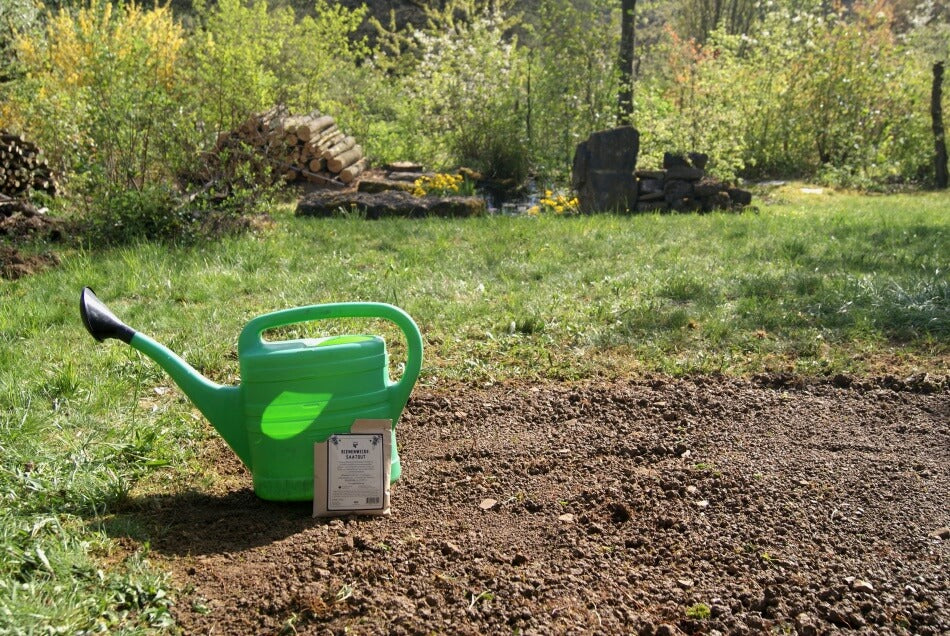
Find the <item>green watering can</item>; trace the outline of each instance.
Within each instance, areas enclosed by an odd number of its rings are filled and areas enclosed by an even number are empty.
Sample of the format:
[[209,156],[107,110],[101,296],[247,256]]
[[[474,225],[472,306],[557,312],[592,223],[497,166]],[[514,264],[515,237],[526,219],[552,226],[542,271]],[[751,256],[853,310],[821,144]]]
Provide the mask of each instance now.
[[[313,500],[314,443],[325,441],[331,434],[347,433],[356,419],[388,419],[392,421],[392,482],[402,473],[395,440],[395,426],[421,369],[423,347],[420,331],[410,316],[396,306],[380,303],[359,302],[313,305],[274,312],[254,318],[242,329],[237,346],[242,383],[237,386],[223,386],[208,380],[171,350],[122,323],[86,286],[81,292],[80,311],[84,326],[98,342],[111,337],[126,342],[158,363],[200,410],[252,473],[255,493],[262,499],[281,501]],[[397,382],[390,381],[384,340],[378,336],[358,335],[267,341],[262,337],[265,330],[298,323],[339,318],[382,318],[393,322],[401,329],[407,340],[407,359],[404,372]]]

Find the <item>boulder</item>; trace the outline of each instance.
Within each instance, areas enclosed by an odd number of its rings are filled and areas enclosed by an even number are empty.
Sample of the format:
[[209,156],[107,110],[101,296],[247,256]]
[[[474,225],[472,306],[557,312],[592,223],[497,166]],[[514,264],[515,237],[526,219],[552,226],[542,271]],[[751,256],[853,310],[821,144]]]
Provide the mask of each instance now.
[[487,208],[484,198],[478,197],[457,196],[439,197],[430,196],[418,197],[399,190],[389,190],[380,193],[316,191],[305,196],[299,201],[296,211],[296,216],[310,216],[327,217],[353,212],[364,216],[368,219],[377,219],[387,217],[405,217],[418,218],[431,216],[444,217],[467,217],[483,215]]
[[572,187],[577,193],[579,206],[582,212],[622,212],[636,209],[638,184],[634,174],[639,150],[639,132],[629,125],[592,133],[587,140],[577,146],[574,157],[572,171]]

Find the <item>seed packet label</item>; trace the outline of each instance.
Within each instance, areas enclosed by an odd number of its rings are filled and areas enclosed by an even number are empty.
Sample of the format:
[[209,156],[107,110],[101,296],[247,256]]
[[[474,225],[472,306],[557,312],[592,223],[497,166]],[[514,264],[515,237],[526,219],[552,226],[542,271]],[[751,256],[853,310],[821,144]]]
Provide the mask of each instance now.
[[390,502],[393,446],[394,438],[391,419],[356,419],[348,431],[342,431],[314,444],[314,488],[313,517],[333,517],[355,515],[371,515],[388,516],[391,512]]
[[334,434],[329,438],[327,446],[327,508],[331,511],[371,510],[383,508],[386,475],[384,468],[384,434]]

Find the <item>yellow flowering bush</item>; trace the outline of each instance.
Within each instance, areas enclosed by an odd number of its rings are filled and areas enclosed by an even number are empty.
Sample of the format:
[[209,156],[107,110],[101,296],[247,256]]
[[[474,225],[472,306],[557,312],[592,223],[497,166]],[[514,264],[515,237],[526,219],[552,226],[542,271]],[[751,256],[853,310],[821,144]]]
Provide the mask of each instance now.
[[436,195],[450,195],[467,194],[470,188],[466,187],[467,183],[461,174],[455,174],[439,173],[432,176],[423,176],[414,181],[412,194],[419,197],[431,194]]
[[551,190],[545,190],[544,196],[540,198],[538,204],[533,206],[528,209],[528,214],[532,215],[536,215],[544,213],[549,214],[564,215],[577,214],[579,211],[579,205],[577,197],[572,197],[559,193],[555,193]]
[[134,3],[116,4],[103,0],[87,0],[74,10],[64,8],[47,16],[45,30],[19,32],[12,43],[25,76],[13,85],[0,111],[0,125],[29,132],[60,171],[82,175],[113,186],[139,188],[165,175],[174,143],[166,132],[178,128],[182,80],[179,69],[185,41],[184,31],[167,6],[146,9]]

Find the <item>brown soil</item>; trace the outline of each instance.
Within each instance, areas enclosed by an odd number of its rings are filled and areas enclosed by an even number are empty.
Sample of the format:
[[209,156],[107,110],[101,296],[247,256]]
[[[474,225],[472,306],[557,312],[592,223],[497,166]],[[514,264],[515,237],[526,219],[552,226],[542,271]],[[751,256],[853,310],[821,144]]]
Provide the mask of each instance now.
[[58,265],[59,261],[54,253],[44,253],[34,254],[21,251],[18,247],[25,243],[62,240],[63,236],[63,225],[60,220],[50,217],[38,210],[30,202],[14,199],[0,194],[0,242],[0,279],[16,279]]
[[170,568],[181,591],[173,612],[185,633],[498,633],[752,633],[765,632],[814,634],[841,629],[864,633],[950,633],[948,550],[950,546],[950,379],[919,376],[908,381],[840,377],[817,384],[794,378],[647,380],[576,385],[510,383],[486,387],[416,388],[397,431],[405,473],[394,487],[392,517],[315,520],[308,505],[261,502],[251,493],[248,474],[221,442],[213,443],[206,460],[216,467],[220,492],[132,500],[127,511],[150,536],[152,554]]
[[0,279],[17,279],[60,264],[58,258],[54,253],[38,254],[30,254],[24,253],[13,247],[0,245]]

